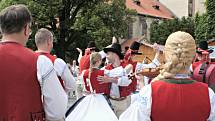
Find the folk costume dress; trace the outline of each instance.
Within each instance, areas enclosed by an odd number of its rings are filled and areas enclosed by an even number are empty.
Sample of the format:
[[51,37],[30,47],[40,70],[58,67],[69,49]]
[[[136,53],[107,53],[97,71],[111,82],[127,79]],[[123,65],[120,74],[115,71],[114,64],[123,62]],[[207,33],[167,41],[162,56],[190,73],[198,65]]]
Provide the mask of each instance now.
[[156,81],[151,83],[152,84],[147,85],[140,91],[139,95],[136,99],[126,111],[120,116],[119,121],[215,121],[215,94],[207,85],[197,81],[189,79],[182,79],[169,79]]
[[119,77],[123,75],[123,73],[125,73],[124,69],[121,67],[119,67],[112,70],[105,70],[93,69],[92,73],[91,71],[90,81],[88,78],[89,70],[87,69],[84,73],[84,77],[85,86],[86,90],[91,92],[91,94],[86,95],[86,96],[79,99],[74,105],[70,107],[67,113],[67,116],[66,121],[118,121],[118,120],[112,109],[109,101],[105,95],[107,95],[110,93],[110,89],[109,85],[112,83],[99,84],[101,83],[95,78],[98,76],[102,76],[107,75],[111,77]]

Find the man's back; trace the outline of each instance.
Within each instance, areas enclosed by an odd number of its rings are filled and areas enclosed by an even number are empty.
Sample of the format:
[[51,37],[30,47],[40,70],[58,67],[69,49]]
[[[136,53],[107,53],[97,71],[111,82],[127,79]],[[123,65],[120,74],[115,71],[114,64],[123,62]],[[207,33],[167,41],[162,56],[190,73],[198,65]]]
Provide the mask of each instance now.
[[0,90],[1,88],[0,95],[1,98],[0,103],[0,120],[4,120],[25,121],[29,121],[35,118],[42,120],[44,120],[44,112],[42,107],[41,96],[40,86],[38,81],[37,78],[37,69],[36,65],[37,61],[37,58],[34,53],[30,50],[17,43],[13,42],[5,42],[0,44],[0,72],[2,76],[1,75],[0,82]]

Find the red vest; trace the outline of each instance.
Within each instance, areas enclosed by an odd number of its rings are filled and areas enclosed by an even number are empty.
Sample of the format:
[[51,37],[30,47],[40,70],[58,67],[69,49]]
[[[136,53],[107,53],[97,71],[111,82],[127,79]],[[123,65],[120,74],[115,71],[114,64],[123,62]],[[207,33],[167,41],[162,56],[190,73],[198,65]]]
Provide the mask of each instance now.
[[[119,86],[120,96],[121,97],[125,97],[131,94],[133,90],[132,90],[131,86]],[[109,66],[108,64],[105,68],[105,69],[110,70],[114,68],[111,63]],[[122,61],[121,64],[121,65],[123,68],[126,67],[127,64]]]
[[[39,52],[35,53],[39,56],[40,55],[44,55],[49,58],[52,62],[54,65],[54,60],[55,62],[56,57],[48,53],[44,52]],[[65,89],[64,81],[61,79],[62,78],[58,76],[60,82],[63,88]]]
[[214,90],[215,92],[215,64],[213,63],[208,64],[204,63],[202,63],[198,65],[193,71],[193,79],[198,81],[201,82],[208,84],[208,86]]
[[83,70],[89,69],[90,65],[90,54],[89,54],[82,56],[80,60],[79,67],[80,72],[81,74]]
[[28,49],[17,43],[11,42],[3,42],[5,43],[0,43],[0,71],[1,75],[0,80],[0,121],[31,121],[37,119],[37,121],[39,120],[44,121],[45,117],[41,99],[41,90],[40,85],[37,79],[37,57],[34,52],[29,49]]
[[[97,81],[97,77],[100,76],[104,76],[104,70],[93,70],[91,73],[90,80],[93,90],[95,90],[97,94],[98,93],[103,93],[109,95],[110,93],[110,83],[105,83],[101,84],[99,83],[101,82]],[[83,77],[84,79],[85,87],[87,91],[90,91],[90,88],[86,81],[86,80],[88,77],[89,73],[89,69],[87,69],[84,73]]]
[[209,97],[208,86],[205,84],[198,82],[193,82],[189,84],[178,84],[170,83],[162,81],[151,82],[152,86],[152,106],[151,117],[152,121],[207,121],[208,118],[210,114],[210,101]]
[[204,61],[196,61],[198,62],[194,62],[193,61],[192,66],[193,72],[197,66],[201,65]]

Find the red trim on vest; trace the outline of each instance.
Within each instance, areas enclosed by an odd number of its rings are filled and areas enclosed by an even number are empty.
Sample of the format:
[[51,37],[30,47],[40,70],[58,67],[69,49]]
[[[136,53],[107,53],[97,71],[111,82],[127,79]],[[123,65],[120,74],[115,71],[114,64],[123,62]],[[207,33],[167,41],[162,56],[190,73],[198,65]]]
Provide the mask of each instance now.
[[34,116],[38,120],[44,121],[45,117],[42,103],[41,98],[41,90],[40,85],[37,78],[37,57],[34,52],[29,49],[26,48],[19,44],[11,42],[4,42],[0,44],[0,71],[1,75],[0,82],[0,120],[3,121],[32,121],[32,117]]
[[[98,93],[103,93],[109,95],[110,93],[110,84],[112,83],[105,83],[101,84],[99,83],[101,82],[97,81],[97,77],[100,76],[104,76],[104,70],[93,70],[91,73],[90,80],[93,90],[95,90],[97,94]],[[89,69],[87,69],[84,73],[83,77],[84,79],[85,87],[87,91],[91,91],[90,90],[89,84],[88,86],[86,80],[88,78],[89,74]]]
[[[133,86],[125,86],[127,87],[123,86],[119,86],[120,96],[121,97],[125,97],[131,94],[133,90],[132,87]],[[110,70],[114,68],[112,65],[113,64],[110,64],[106,66],[105,69]],[[124,68],[125,68],[127,64],[126,63],[122,61],[120,65],[121,66]]]
[[155,81],[157,82],[152,82],[152,106],[151,117],[152,121],[207,121],[208,118],[210,114],[210,101],[209,97],[208,86],[205,84],[198,82],[194,82],[190,84],[175,84],[162,81]]
[[[54,65],[54,62],[57,58],[54,56],[48,53],[44,52],[36,52],[37,55],[40,56],[38,55],[43,55],[49,58],[52,62]],[[65,89],[65,85],[63,80],[62,80],[60,76],[58,76],[60,82],[63,88]]]

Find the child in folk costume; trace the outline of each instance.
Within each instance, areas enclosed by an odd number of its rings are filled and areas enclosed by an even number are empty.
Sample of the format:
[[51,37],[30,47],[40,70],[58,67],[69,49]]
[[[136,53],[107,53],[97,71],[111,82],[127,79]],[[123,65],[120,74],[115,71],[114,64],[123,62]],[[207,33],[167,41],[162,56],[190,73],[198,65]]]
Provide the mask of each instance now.
[[213,91],[205,84],[196,81],[191,79],[188,74],[189,72],[189,67],[195,54],[195,47],[196,49],[195,41],[191,35],[185,32],[178,31],[174,33],[169,36],[166,42],[164,51],[166,62],[163,69],[159,75],[152,81],[152,83],[146,86],[140,91],[139,96],[136,100],[120,117],[119,121],[215,121],[215,95]]

